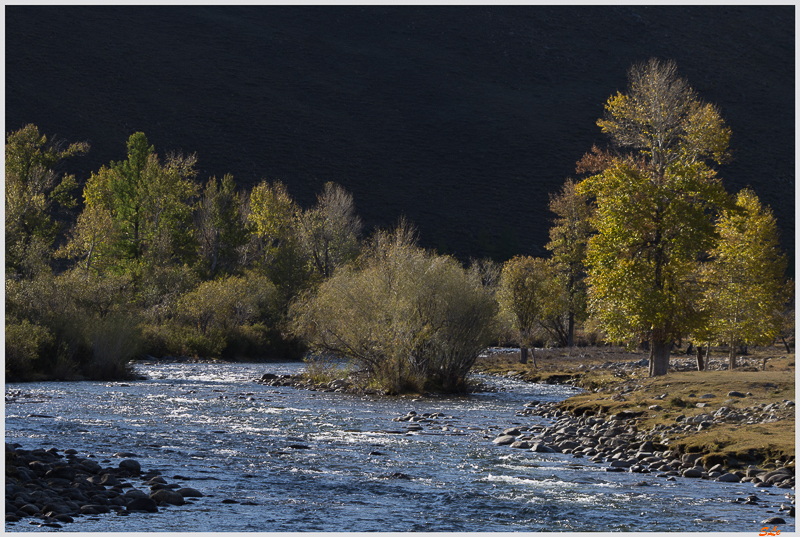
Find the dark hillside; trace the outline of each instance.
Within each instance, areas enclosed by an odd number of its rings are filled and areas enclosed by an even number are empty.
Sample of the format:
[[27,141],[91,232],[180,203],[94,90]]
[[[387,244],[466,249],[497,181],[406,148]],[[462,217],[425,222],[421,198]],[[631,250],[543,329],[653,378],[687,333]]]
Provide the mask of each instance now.
[[91,142],[92,153],[69,164],[82,180],[106,162],[123,159],[128,135],[143,130],[161,155],[172,149],[198,153],[201,180],[231,172],[243,187],[263,179],[282,179],[299,202],[308,206],[326,181],[336,181],[354,193],[358,211],[368,227],[392,225],[402,213],[418,225],[423,243],[464,257],[490,255],[502,259],[516,253],[545,255],[549,224],[546,200],[574,170],[574,162],[603,138],[595,124],[609,95],[625,89],[629,65],[653,56],[672,60],[704,99],[717,104],[733,132],[732,148],[737,158],[720,171],[731,193],[749,184],[776,211],[787,250],[794,245],[795,6],[653,7],[620,6],[526,7],[450,6],[359,7],[216,7],[6,6],[6,132],[34,122],[45,134]]

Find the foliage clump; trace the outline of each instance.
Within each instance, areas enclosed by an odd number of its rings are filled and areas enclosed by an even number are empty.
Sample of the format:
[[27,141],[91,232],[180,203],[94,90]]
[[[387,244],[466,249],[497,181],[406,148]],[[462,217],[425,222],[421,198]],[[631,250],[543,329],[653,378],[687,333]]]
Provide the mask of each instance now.
[[408,226],[401,224],[393,233],[379,232],[374,236],[355,266],[343,267],[322,283],[316,293],[295,304],[293,311],[293,326],[296,333],[306,338],[315,349],[349,358],[365,368],[374,384],[390,393],[436,389],[447,391],[465,390],[467,374],[479,354],[492,339],[497,307],[491,293],[483,284],[477,271],[465,270],[454,258],[433,254],[417,246],[413,233]]

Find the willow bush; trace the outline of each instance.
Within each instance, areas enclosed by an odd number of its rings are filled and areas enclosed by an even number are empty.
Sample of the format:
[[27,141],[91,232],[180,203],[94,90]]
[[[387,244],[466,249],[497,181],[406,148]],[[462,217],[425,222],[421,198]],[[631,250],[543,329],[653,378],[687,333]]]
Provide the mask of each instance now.
[[434,254],[418,247],[413,232],[402,223],[393,233],[377,232],[355,265],[340,268],[314,292],[294,304],[291,313],[294,332],[305,339],[313,349],[351,359],[367,371],[372,382],[389,393],[426,390],[461,391],[466,387],[466,376],[477,357],[493,337],[497,306],[490,289],[484,286],[477,270],[466,270],[453,258]]
[[32,380],[42,375],[61,379],[84,378],[98,379],[125,378],[132,376],[127,362],[136,355],[141,346],[141,334],[137,317],[128,311],[131,297],[130,278],[125,276],[87,277],[82,270],[72,270],[56,276],[45,272],[30,280],[6,278],[6,354],[11,358],[6,367],[7,377],[19,380]]
[[241,356],[253,357],[269,351],[278,335],[275,331],[278,315],[278,290],[266,277],[253,273],[249,273],[244,276],[231,276],[211,281],[202,282],[195,290],[186,293],[179,298],[176,305],[175,328],[182,346],[181,353],[194,354],[211,357],[237,358]]

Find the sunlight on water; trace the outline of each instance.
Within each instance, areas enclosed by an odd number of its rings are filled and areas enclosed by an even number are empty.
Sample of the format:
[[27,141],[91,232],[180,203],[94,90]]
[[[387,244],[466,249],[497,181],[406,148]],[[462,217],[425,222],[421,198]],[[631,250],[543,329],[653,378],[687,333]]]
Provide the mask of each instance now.
[[[138,367],[149,381],[127,383],[49,383],[8,385],[6,389],[31,395],[25,404],[6,404],[6,442],[18,442],[27,449],[41,447],[73,448],[116,463],[113,453],[131,450],[144,468],[160,468],[167,477],[180,474],[207,496],[193,504],[169,509],[164,513],[77,519],[68,531],[272,531],[672,531],[750,531],[763,512],[730,501],[743,493],[743,486],[695,481],[669,483],[638,474],[602,472],[600,465],[559,454],[542,454],[492,445],[491,440],[512,423],[533,424],[543,420],[515,415],[527,402],[560,400],[574,392],[563,386],[526,384],[512,379],[480,378],[497,384],[501,392],[446,398],[363,397],[271,387],[252,382],[264,373],[291,374],[302,368],[302,364],[155,364]],[[391,420],[410,411],[445,414],[416,432],[407,431],[408,423]],[[12,531],[41,531],[34,526],[17,524]],[[34,413],[53,418],[27,418]],[[633,487],[645,479],[648,487]],[[222,504],[225,498],[239,503]]]

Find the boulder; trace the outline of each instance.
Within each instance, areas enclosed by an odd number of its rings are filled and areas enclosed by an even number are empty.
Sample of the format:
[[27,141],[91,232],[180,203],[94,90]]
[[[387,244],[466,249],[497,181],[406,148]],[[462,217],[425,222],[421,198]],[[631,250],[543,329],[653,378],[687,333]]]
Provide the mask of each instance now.
[[741,481],[741,478],[735,474],[731,473],[727,473],[719,476],[716,480],[720,482],[722,482],[737,483]]
[[163,502],[168,504],[177,505],[184,505],[185,502],[182,495],[175,491],[170,489],[160,489],[155,491],[150,494],[150,498],[156,502]]
[[126,508],[129,511],[135,511],[158,512],[158,509],[156,501],[150,498],[146,497],[138,497],[133,499],[127,503]]
[[204,495],[196,489],[189,487],[183,487],[175,491],[185,498],[186,497],[201,497]]
[[511,444],[517,440],[514,436],[504,434],[504,435],[499,436],[493,440],[493,443],[497,445],[507,445]]
[[123,470],[127,471],[132,474],[137,475],[141,472],[141,466],[139,462],[135,460],[131,459],[127,459],[119,462],[119,468]]
[[771,517],[767,519],[766,519],[761,522],[761,524],[772,525],[782,524],[786,524],[786,522],[783,518],[777,517]]
[[684,471],[682,475],[687,478],[698,478],[702,477],[703,473],[700,469],[696,468],[689,468]]

